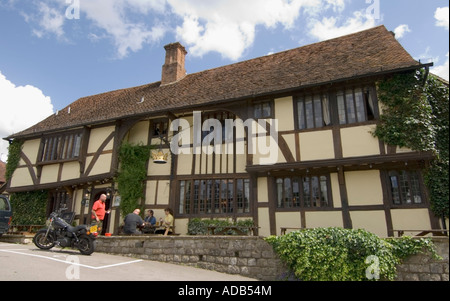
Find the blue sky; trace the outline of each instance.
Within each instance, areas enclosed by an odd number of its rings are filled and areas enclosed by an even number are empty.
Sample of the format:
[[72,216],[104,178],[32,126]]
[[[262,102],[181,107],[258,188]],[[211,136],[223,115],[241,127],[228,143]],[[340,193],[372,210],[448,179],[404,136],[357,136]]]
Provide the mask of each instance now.
[[[187,49],[186,68],[189,74],[317,42],[384,24],[390,30],[396,32],[397,39],[414,58],[423,62],[434,62],[435,66],[432,71],[448,80],[449,42],[449,1],[439,0],[428,1],[420,0],[229,0],[48,0],[40,1],[18,0],[0,0],[0,103],[2,114],[0,121],[0,138],[22,130],[36,123],[81,97],[159,81],[165,54],[164,45],[177,41],[181,42]],[[0,159],[6,160],[7,142],[0,141]]]

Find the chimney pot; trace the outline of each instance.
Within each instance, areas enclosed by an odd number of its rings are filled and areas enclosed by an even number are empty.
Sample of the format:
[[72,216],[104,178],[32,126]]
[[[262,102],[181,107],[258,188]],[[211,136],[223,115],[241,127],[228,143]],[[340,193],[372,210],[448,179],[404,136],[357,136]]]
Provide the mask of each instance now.
[[170,84],[176,82],[180,80],[186,76],[185,63],[185,57],[187,53],[184,46],[183,46],[178,42],[172,43],[165,46],[164,47],[166,51],[165,63],[162,68],[162,72],[161,85],[165,85]]

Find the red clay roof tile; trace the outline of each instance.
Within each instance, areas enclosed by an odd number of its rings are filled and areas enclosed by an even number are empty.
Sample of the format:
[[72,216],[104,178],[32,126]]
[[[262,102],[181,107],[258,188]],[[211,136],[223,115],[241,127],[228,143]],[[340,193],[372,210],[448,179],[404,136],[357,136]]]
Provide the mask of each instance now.
[[[415,61],[383,25],[368,30],[286,51],[188,75],[177,83],[161,86],[160,82],[84,97],[69,105],[70,115],[67,108],[24,131],[11,136],[11,138],[91,124],[143,114],[150,114],[188,107],[269,94],[334,81],[386,71],[420,66],[419,62]],[[145,102],[139,103],[143,96]]]

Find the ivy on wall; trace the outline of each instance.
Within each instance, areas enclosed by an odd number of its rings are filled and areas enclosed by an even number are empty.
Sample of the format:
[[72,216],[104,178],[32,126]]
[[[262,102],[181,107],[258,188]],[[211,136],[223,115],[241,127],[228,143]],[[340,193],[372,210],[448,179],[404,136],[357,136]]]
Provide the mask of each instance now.
[[39,191],[27,192],[20,192],[11,194],[10,198],[11,206],[13,211],[12,225],[44,225],[46,221],[46,212],[48,196],[48,192],[44,190]]
[[435,157],[424,172],[425,181],[430,195],[431,208],[435,215],[449,217],[449,107],[449,87],[431,74],[426,78],[425,72],[422,70],[411,73],[398,74],[378,82],[377,87],[378,97],[382,106],[382,115],[373,135],[388,144],[403,147],[409,148],[415,151],[432,151]]
[[138,208],[142,209],[140,200],[144,197],[144,185],[147,174],[147,163],[150,157],[150,151],[152,147],[141,144],[135,145],[123,141],[119,151],[119,159],[120,167],[117,179],[119,192],[121,196],[121,202],[120,207],[122,215],[124,216],[134,211],[134,209]]
[[20,161],[21,151],[22,151],[23,141],[15,139],[11,143],[8,148],[8,157],[6,166],[6,170],[5,177],[7,181],[11,179],[14,172],[18,166]]
[[427,238],[415,239],[406,236],[398,239],[389,238],[383,239],[374,234],[361,229],[346,229],[334,227],[326,228],[306,229],[299,231],[294,231],[282,236],[271,236],[264,239],[271,245],[282,261],[286,263],[296,279],[304,281],[356,281],[379,280],[396,280],[396,267],[405,257],[427,251],[436,259],[442,259],[436,252],[435,247],[431,240]]

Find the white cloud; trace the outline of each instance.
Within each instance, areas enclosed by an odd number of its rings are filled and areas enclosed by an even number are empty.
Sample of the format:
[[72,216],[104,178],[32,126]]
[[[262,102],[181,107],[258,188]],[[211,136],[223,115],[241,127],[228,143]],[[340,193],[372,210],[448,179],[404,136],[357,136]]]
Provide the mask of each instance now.
[[[237,61],[254,42],[258,26],[272,29],[279,27],[286,30],[305,31],[309,28],[298,28],[298,19],[303,18],[315,18],[330,10],[334,15],[341,16],[348,0],[216,0],[212,1],[196,0],[80,0],[80,18],[89,21],[80,24],[92,24],[90,32],[85,36],[92,41],[111,40],[118,58],[124,58],[131,52],[137,52],[146,45],[158,42],[169,32],[175,33],[177,39],[185,45],[192,56],[201,56],[210,52],[219,52],[223,57]],[[47,0],[33,6],[33,13],[23,13],[27,21],[34,27],[33,31],[36,36],[54,35],[67,41],[68,24],[75,21],[66,18],[66,11],[76,0]],[[364,16],[356,15],[339,28],[337,18],[325,18],[320,22],[315,22],[313,35],[322,38],[322,30],[332,29],[333,37],[353,31],[362,27],[367,28],[373,25],[373,20],[363,20]]]
[[22,12],[26,22],[31,23],[35,23],[36,27],[32,29],[33,34],[40,38],[41,38],[48,34],[53,34],[59,38],[63,38],[64,34],[63,28],[65,19],[63,14],[57,8],[51,7],[45,2],[40,2],[36,4],[37,12],[31,14]]
[[53,106],[50,97],[44,95],[41,90],[31,85],[21,86],[17,86],[7,79],[0,71],[0,104],[2,115],[0,119],[0,153],[4,162],[6,158],[8,144],[3,138],[23,130],[39,122],[53,113]]
[[342,19],[338,17],[325,17],[320,21],[316,19],[310,23],[310,35],[317,39],[321,41],[330,39],[349,34],[371,28],[375,26],[376,24],[375,18],[371,17],[365,13],[359,11],[354,12],[352,17],[345,19],[342,23]]
[[439,66],[437,66],[431,69],[431,72],[447,80],[448,82],[449,78],[449,52],[447,52],[446,56],[447,58],[444,64]]
[[310,2],[316,5],[321,1],[287,0],[223,0],[211,1],[189,0],[168,0],[173,12],[184,19],[182,25],[176,28],[177,38],[188,45],[190,54],[194,56],[200,56],[212,51],[219,52],[225,57],[234,60],[239,59],[245,50],[253,44],[255,37],[256,26],[261,25],[267,28],[273,28],[280,25],[287,29],[291,28],[300,14],[300,9],[305,6],[311,6]]
[[437,26],[446,28],[448,31],[449,27],[449,7],[444,7],[440,8],[437,8],[434,16],[436,20],[436,24]]
[[106,32],[108,37],[112,37],[117,50],[117,54],[118,58],[126,57],[130,51],[137,52],[146,44],[158,41],[163,37],[167,30],[166,26],[163,21],[154,20],[154,24],[151,28],[145,23],[150,23],[150,19],[143,22],[136,22],[130,21],[128,16],[131,14],[138,14],[145,17],[150,11],[163,12],[165,5],[165,1],[159,0],[146,1],[142,0],[91,0],[82,2],[81,11],[89,19],[100,29]]
[[405,34],[411,32],[410,28],[409,27],[407,24],[404,24],[400,25],[394,29],[395,36],[398,40],[399,39],[403,38]]
[[331,9],[335,13],[340,13],[345,7],[345,0],[217,0],[213,1],[191,0],[167,0],[175,14],[183,18],[183,23],[176,28],[177,39],[189,46],[189,53],[194,56],[201,56],[209,52],[219,52],[223,57],[233,60],[238,60],[253,43],[255,39],[257,25],[268,28],[275,28],[279,26],[285,29],[289,30],[294,28],[298,19],[303,17],[302,13],[307,16],[316,15],[322,11]]

